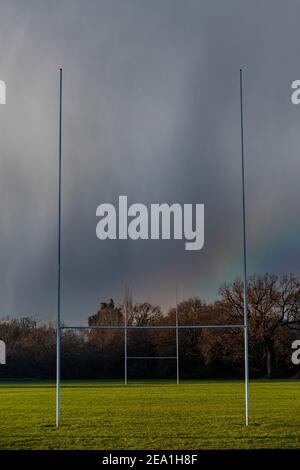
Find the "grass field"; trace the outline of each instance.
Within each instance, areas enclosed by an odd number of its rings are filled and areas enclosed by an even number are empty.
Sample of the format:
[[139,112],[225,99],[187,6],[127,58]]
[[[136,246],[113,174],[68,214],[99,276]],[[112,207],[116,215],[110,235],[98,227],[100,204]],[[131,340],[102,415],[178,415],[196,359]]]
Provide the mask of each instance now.
[[53,383],[45,382],[0,382],[0,449],[157,449],[168,449],[300,448],[300,381],[255,381],[251,383],[251,424],[247,429],[244,424],[244,382],[209,381],[205,382],[185,382],[178,386],[174,384],[161,382],[133,383],[126,386],[116,382],[65,382],[62,388],[62,424],[59,430],[55,430],[55,388]]

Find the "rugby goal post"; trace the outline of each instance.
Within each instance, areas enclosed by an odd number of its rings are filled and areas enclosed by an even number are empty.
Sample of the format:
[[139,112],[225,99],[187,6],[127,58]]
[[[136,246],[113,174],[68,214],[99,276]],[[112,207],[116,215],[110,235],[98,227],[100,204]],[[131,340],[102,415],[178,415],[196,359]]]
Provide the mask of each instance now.
[[[176,313],[176,325],[147,325],[142,326],[132,325],[127,325],[127,320],[125,325],[97,325],[93,326],[87,325],[62,325],[61,322],[61,205],[62,159],[62,120],[63,102],[62,98],[63,84],[63,71],[60,67],[59,80],[59,136],[58,169],[58,229],[57,264],[58,268],[57,299],[57,338],[56,361],[56,427],[60,428],[61,412],[61,399],[60,395],[61,389],[61,331],[65,329],[85,329],[89,330],[94,329],[121,329],[127,331],[133,329],[176,329],[176,338],[177,360],[179,355],[178,346],[178,332],[182,329],[219,329],[238,328],[244,330],[244,359],[245,375],[244,379],[245,383],[245,425],[249,426],[249,352],[248,329],[248,311],[247,251],[246,226],[245,186],[244,142],[243,94],[243,78],[242,69],[240,69],[239,77],[240,87],[240,125],[241,147],[242,199],[243,250],[243,259],[244,297],[243,301],[244,315],[244,320],[243,324],[232,325],[228,324],[222,325],[178,325],[178,316]],[[126,364],[125,372],[126,382],[127,380],[127,366]],[[177,373],[177,382],[178,380],[178,371]],[[125,358],[126,363],[127,365],[127,358]]]

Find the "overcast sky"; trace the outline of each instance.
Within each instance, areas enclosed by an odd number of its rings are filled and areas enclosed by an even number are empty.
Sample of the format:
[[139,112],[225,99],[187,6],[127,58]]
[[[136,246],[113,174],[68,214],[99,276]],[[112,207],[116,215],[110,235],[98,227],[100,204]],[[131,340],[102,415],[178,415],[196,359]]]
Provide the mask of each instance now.
[[[241,177],[239,118],[239,67],[244,69],[245,101],[245,143],[248,231],[249,272],[293,272],[300,275],[299,229],[300,173],[300,107],[290,104],[291,82],[300,78],[299,40],[300,2],[293,1],[131,0],[2,1],[0,5],[0,78],[7,84],[7,105],[0,105],[0,316],[37,314],[42,319],[54,319],[56,307],[57,178],[58,162],[58,89],[59,67],[64,66],[62,248],[62,315],[65,320],[83,323],[101,301],[111,297],[121,300],[125,283],[130,285],[135,300],[158,303],[165,307],[173,305],[177,282],[180,298],[197,295],[213,301],[217,296],[220,285],[242,274]],[[203,250],[186,252],[182,241],[101,241],[96,238],[96,207],[103,202],[116,203],[120,194],[128,195],[129,203],[205,203],[205,244]]]

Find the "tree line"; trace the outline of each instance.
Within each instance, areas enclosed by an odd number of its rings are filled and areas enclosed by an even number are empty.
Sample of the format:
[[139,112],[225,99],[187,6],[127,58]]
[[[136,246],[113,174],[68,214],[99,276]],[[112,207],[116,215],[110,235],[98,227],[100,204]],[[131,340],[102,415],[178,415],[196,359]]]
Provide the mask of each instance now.
[[[300,337],[300,280],[292,274],[280,276],[268,273],[264,275],[252,275],[249,279],[248,290],[249,346],[251,377],[261,378],[300,377],[299,370],[291,361],[291,343]],[[243,329],[179,329],[179,353],[180,375],[182,379],[221,378],[242,378],[244,371],[244,344]],[[63,379],[124,379],[124,329],[91,330],[62,330],[61,373]],[[52,323],[40,324],[33,318],[7,318],[0,319],[0,339],[5,341],[7,349],[7,364],[0,367],[0,378],[54,378],[56,357],[56,325]],[[232,283],[222,285],[218,301],[210,304],[197,297],[181,301],[177,307],[179,325],[243,324],[243,282],[239,278]],[[88,318],[88,325],[124,325],[125,320],[129,326],[176,325],[176,306],[163,313],[160,307],[146,302],[134,303],[128,289],[121,304],[117,304],[111,299],[100,304],[98,310]],[[128,356],[176,356],[176,330],[160,329],[127,330],[127,344]],[[176,377],[176,363],[175,359],[155,360],[142,360],[128,359],[128,379],[171,379]]]

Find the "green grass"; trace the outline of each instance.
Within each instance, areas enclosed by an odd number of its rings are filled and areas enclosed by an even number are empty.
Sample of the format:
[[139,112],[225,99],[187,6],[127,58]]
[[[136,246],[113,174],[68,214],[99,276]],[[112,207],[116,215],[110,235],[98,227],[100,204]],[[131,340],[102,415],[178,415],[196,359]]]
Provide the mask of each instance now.
[[251,396],[251,425],[246,429],[244,411],[244,386],[242,382],[207,381],[197,382],[185,382],[178,386],[174,384],[161,382],[133,383],[126,386],[116,382],[64,382],[62,389],[62,421],[60,430],[55,429],[55,388],[53,383],[41,382],[0,382],[0,449],[172,449],[209,449],[300,448],[300,381],[253,381],[250,388]]

